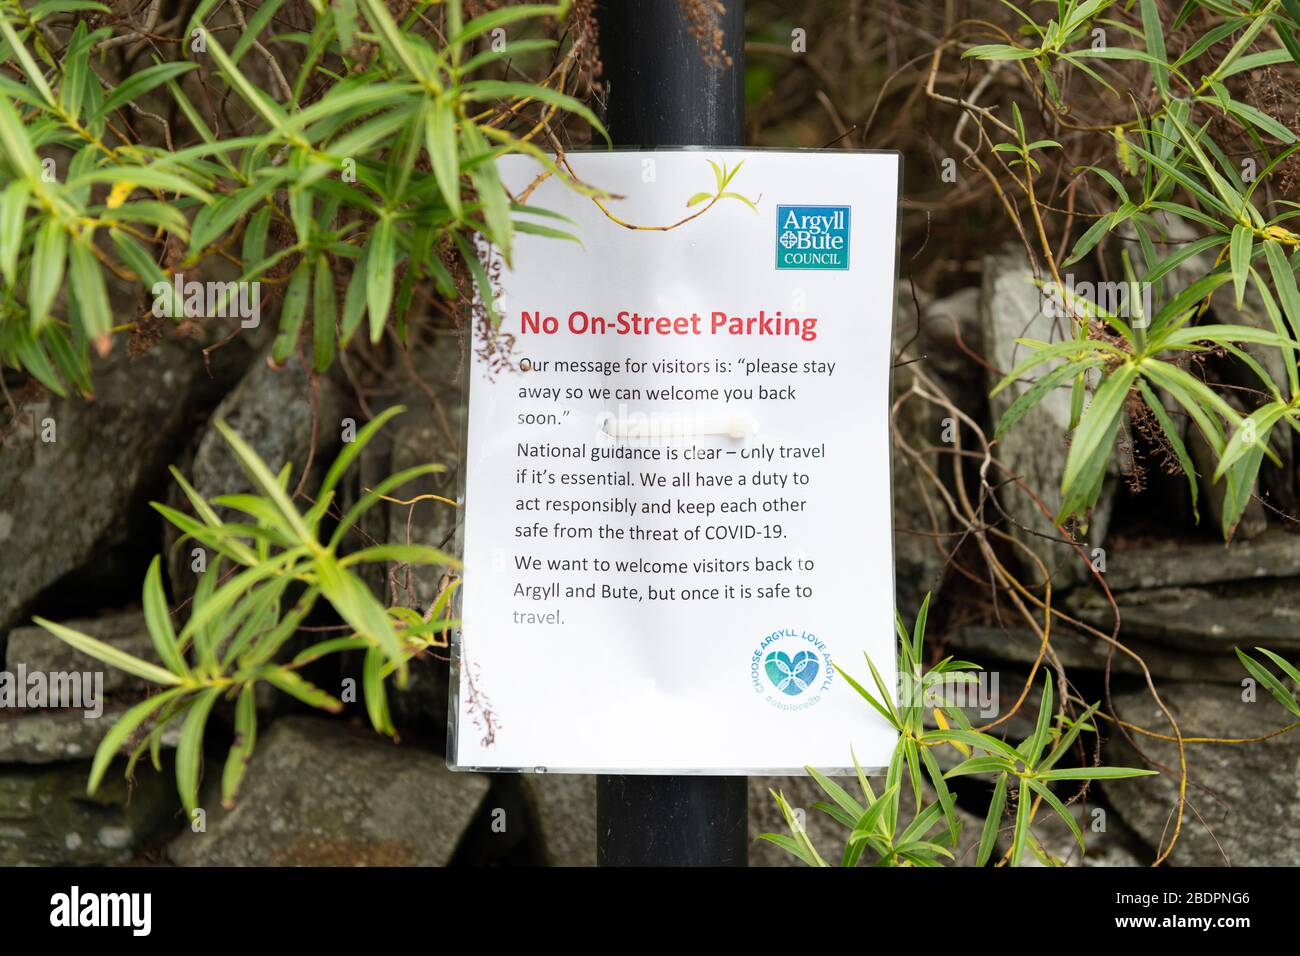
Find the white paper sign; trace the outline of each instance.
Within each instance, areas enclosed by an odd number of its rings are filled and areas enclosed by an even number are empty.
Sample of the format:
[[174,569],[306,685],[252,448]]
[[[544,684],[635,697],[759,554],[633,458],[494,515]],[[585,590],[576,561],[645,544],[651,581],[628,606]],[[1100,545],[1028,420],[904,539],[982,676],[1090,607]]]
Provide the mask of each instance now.
[[[851,767],[851,747],[865,768],[887,764],[895,734],[831,666],[836,663],[870,687],[865,650],[892,689],[895,661],[888,409],[898,185],[898,155],[822,152],[676,150],[569,155],[578,178],[615,196],[599,205],[550,176],[526,194],[528,204],[569,216],[583,244],[519,234],[511,268],[499,270],[501,334],[512,338],[510,370],[475,356],[470,374],[462,603],[453,700],[452,762],[457,766],[572,771],[748,773]],[[535,182],[541,167],[529,157],[506,157],[501,174],[516,195]]]

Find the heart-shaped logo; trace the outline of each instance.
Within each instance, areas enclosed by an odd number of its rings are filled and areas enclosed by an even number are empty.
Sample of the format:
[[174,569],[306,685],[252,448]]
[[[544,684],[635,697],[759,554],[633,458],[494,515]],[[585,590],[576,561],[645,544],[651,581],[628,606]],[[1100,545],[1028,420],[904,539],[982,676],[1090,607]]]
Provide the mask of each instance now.
[[791,696],[797,696],[809,688],[815,680],[820,667],[818,659],[813,652],[805,650],[795,653],[792,657],[781,650],[769,652],[764,659],[764,669],[770,681],[778,691]]

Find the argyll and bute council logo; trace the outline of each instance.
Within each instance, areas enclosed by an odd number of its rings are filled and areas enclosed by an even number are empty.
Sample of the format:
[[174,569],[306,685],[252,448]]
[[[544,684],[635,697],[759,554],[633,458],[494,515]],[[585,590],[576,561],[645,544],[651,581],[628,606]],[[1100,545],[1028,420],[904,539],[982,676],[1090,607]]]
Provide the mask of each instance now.
[[778,205],[776,225],[776,269],[823,269],[846,270],[849,266],[849,230],[851,210],[849,206]]
[[823,693],[830,688],[834,677],[832,660],[826,645],[814,633],[790,629],[780,629],[765,636],[751,656],[751,683],[755,693],[764,696],[767,703],[780,710],[795,711],[810,708],[821,701]]

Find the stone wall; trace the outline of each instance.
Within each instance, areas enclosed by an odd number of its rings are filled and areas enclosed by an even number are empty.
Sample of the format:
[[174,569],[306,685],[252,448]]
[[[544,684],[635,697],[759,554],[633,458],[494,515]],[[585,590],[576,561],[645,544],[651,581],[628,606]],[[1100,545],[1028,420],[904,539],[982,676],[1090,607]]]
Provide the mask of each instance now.
[[[137,656],[152,656],[138,601],[145,569],[153,553],[164,552],[168,592],[177,604],[194,592],[190,552],[146,505],[153,499],[184,507],[165,470],[175,463],[206,496],[242,490],[242,480],[211,425],[217,415],[234,425],[272,465],[321,470],[339,446],[341,422],[401,402],[409,407],[364,454],[342,496],[351,502],[382,477],[418,462],[439,461],[448,469],[403,493],[455,496],[463,420],[458,339],[448,331],[358,386],[341,374],[312,386],[300,369],[267,365],[264,339],[253,333],[205,357],[197,340],[170,335],[134,359],[124,338],[95,372],[95,400],[27,398],[17,427],[0,446],[0,656],[8,673],[98,671],[103,677],[104,714],[89,720],[77,709],[0,707],[0,864],[92,863],[249,864],[593,865],[595,858],[594,778],[458,773],[445,768],[448,668],[445,652],[415,661],[408,689],[391,693],[400,744],[375,736],[358,706],[330,719],[276,694],[259,699],[261,731],[241,799],[227,811],[212,790],[232,727],[224,705],[213,717],[201,825],[185,819],[175,796],[170,738],[164,738],[158,771],[143,759],[128,787],[120,758],[95,796],[85,794],[90,758],[113,719],[145,694],[145,685],[80,656],[28,621],[34,612],[67,622]],[[1263,737],[1286,723],[1286,714],[1264,691],[1252,694],[1232,647],[1262,644],[1292,658],[1300,654],[1300,539],[1282,522],[1266,520],[1226,547],[1193,523],[1177,479],[1158,486],[1166,536],[1148,533],[1123,491],[1118,468],[1086,544],[1105,554],[1105,577],[1121,614],[1123,642],[1139,656],[1115,653],[1092,633],[1062,623],[1053,630],[1053,660],[1089,700],[1106,699],[1125,720],[1156,732],[1166,732],[1147,674],[1188,737]],[[1172,864],[1299,863],[1292,835],[1300,781],[1300,738],[1288,734],[1255,746],[1188,745],[1190,804]],[[1040,652],[1036,634],[987,612],[936,546],[955,526],[917,497],[915,464],[899,456],[894,468],[896,577],[900,606],[909,619],[925,592],[935,592],[930,644],[998,671],[1007,703]],[[1037,320],[1023,262],[1006,253],[988,257],[983,287],[922,304],[920,323],[906,294],[899,312],[899,343],[977,419],[988,426],[1006,404],[985,399],[995,375],[965,354],[971,348],[1004,366]],[[1090,837],[1087,854],[1071,848],[1068,832],[1043,831],[1044,847],[1070,862],[1103,865],[1146,864],[1154,858],[1169,824],[1177,776],[1095,786],[1077,808]],[[823,798],[808,778],[753,778],[749,787],[753,863],[786,866],[794,861],[758,835],[785,830],[768,788],[780,790],[803,814],[814,843],[837,859],[845,833],[813,805]],[[1058,488],[1065,450],[1060,408],[1049,403],[998,450],[1010,470],[1044,489]],[[413,506],[387,504],[366,518],[369,539],[454,546],[455,510],[430,499]],[[1078,622],[1108,631],[1115,617],[1110,601],[1061,550],[1052,559],[1058,604]],[[1103,760],[1173,767],[1170,743],[1101,726]],[[943,442],[943,417],[919,406],[898,417],[896,432],[917,448]],[[989,794],[974,784],[956,789],[965,833],[957,862],[968,863]],[[1020,502],[1007,505],[1017,539],[1034,546],[1052,531]],[[439,589],[435,568],[396,583],[418,608],[427,606]],[[331,690],[359,674],[359,661],[344,656],[325,663],[315,678]],[[895,370],[895,395],[910,387],[908,365]],[[1270,487],[1294,487],[1294,476],[1269,475]]]

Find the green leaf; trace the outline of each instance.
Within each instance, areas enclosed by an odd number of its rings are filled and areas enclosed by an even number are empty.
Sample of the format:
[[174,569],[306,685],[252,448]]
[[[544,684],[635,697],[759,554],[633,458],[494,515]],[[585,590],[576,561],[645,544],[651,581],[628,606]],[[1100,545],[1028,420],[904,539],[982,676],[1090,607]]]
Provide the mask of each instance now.
[[45,0],[30,7],[28,13],[32,21],[37,22],[60,13],[91,12],[110,13],[111,9],[103,4],[89,0]]
[[995,847],[1008,788],[1008,774],[1004,772],[999,775],[985,820],[977,853],[976,866],[983,867],[987,864]]
[[368,21],[377,30],[386,51],[392,54],[401,65],[414,77],[422,82],[429,82],[431,78],[426,70],[418,63],[412,50],[408,48],[406,38],[383,3],[378,0],[360,0]]
[[342,568],[327,555],[323,554],[317,557],[317,570],[321,592],[339,614],[356,632],[376,645],[399,670],[404,682],[407,665],[403,646],[382,606],[359,578],[346,569]]
[[124,184],[194,197],[204,203],[212,202],[213,196],[203,188],[184,176],[151,166],[115,166],[96,169],[81,174],[71,179],[68,184],[69,188],[74,189],[97,183]]
[[[1300,705],[1297,701],[1295,695],[1275,676],[1251,657],[1243,652],[1239,648],[1235,648],[1236,654],[1243,665],[1255,680],[1264,685],[1281,705],[1290,712],[1300,717]],[[1269,653],[1276,661],[1281,659]]]
[[474,281],[479,300],[487,311],[490,321],[494,326],[500,324],[500,317],[491,283],[480,259],[463,236],[458,232],[453,234],[453,240]]
[[982,732],[957,728],[928,731],[923,738],[923,742],[939,742],[948,743],[955,741],[979,748],[993,755],[998,755],[1015,763],[1022,759],[1017,750],[1002,740]]
[[378,430],[395,416],[405,411],[405,406],[396,405],[383,410],[362,428],[351,442],[345,443],[344,447],[327,472],[319,491],[320,495],[328,494],[336,488],[346,470]]
[[878,700],[850,675],[837,665],[832,664],[851,687],[873,707],[896,731],[901,730],[901,724],[893,709],[893,705],[890,701],[887,708],[886,703]]
[[1226,110],[1238,119],[1285,144],[1291,144],[1297,141],[1296,135],[1287,127],[1266,113],[1251,105],[1230,98],[1221,104]]
[[[50,106],[57,106],[57,100],[45,79],[43,73],[10,23],[7,15],[0,14],[0,34],[8,44],[11,51],[17,59],[30,84]],[[5,122],[4,115],[0,115],[0,132],[2,133]],[[0,114],[3,114],[4,108],[0,106]]]
[[1083,767],[1044,771],[1038,774],[1036,778],[1042,781],[1122,779],[1140,776],[1157,775],[1158,771],[1123,767]]
[[198,801],[202,756],[202,744],[205,726],[212,708],[224,689],[213,686],[201,692],[189,710],[183,723],[177,746],[176,765],[176,777],[181,801],[191,818],[199,805]]
[[251,16],[247,20],[247,26],[243,28],[237,41],[230,54],[231,60],[237,64],[241,58],[254,43],[282,5],[283,0],[261,0]]
[[464,145],[471,157],[487,156],[482,160],[469,167],[469,172],[484,219],[484,235],[498,249],[508,264],[511,260],[512,246],[512,220],[510,214],[510,197],[501,182],[495,160],[491,153],[491,149],[477,128],[471,123],[467,123],[461,128]]
[[1033,353],[1008,373],[990,392],[990,397],[995,396],[1033,368],[1059,357],[1068,356],[1078,357],[1076,353],[1092,351],[1116,355],[1125,354],[1109,343],[1096,340],[1074,340],[1052,344],[1028,339],[1016,339],[1017,344],[1025,345],[1035,349]]
[[336,337],[336,306],[334,284],[327,255],[322,253],[317,256],[313,292],[313,369],[318,373],[326,372],[334,360]]
[[342,316],[340,324],[342,344],[345,348],[358,328],[367,308],[366,298],[368,278],[369,243],[366,244],[352,268],[352,272],[345,295]]
[[121,229],[111,228],[110,236],[123,261],[137,276],[141,284],[152,291],[160,283],[168,290],[163,293],[164,302],[169,303],[170,315],[175,316],[183,315],[183,302],[176,296],[174,284],[167,281],[166,277],[149,252],[136,240]]
[[268,124],[277,130],[283,130],[288,117],[282,107],[259,89],[241,72],[214,36],[205,28],[204,32],[208,51],[231,86]]
[[1065,363],[1056,367],[1040,378],[1029,388],[1020,394],[999,419],[994,438],[999,440],[1048,394],[1081,372],[1101,364],[1100,358]]
[[32,621],[78,651],[117,669],[157,684],[172,686],[182,684],[182,678],[159,666],[140,659],[106,643],[60,624],[35,616]]
[[1268,239],[1263,242],[1265,254],[1276,289],[1281,306],[1295,338],[1300,339],[1300,290],[1297,286],[1296,276],[1280,243],[1272,239]]
[[855,819],[860,817],[866,810],[834,781],[812,767],[808,766],[804,768],[815,781],[835,802],[839,806]]
[[300,542],[306,543],[315,540],[285,491],[266,465],[248,444],[222,420],[217,419],[215,424],[218,431],[231,447],[245,472],[257,486],[274,504],[285,521],[287,526]]
[[369,315],[370,339],[376,343],[381,339],[392,301],[395,269],[396,243],[393,220],[387,215],[383,215],[376,224],[366,248],[366,298]]
[[1021,778],[1021,784],[1018,789],[1017,798],[1017,807],[1009,865],[1013,867],[1018,866],[1027,840],[1031,838],[1029,831],[1031,822],[1032,802],[1024,782],[1024,778]]
[[339,561],[340,567],[347,567],[357,563],[388,561],[410,564],[444,565],[459,569],[460,563],[458,559],[440,549],[424,545],[395,543],[372,546],[353,552]]
[[369,647],[363,661],[363,689],[366,708],[373,727],[377,732],[391,737],[395,735],[395,729],[391,720],[383,678],[384,655],[377,647]]
[[1027,59],[1037,55],[1038,50],[1003,44],[983,44],[970,47],[962,53],[962,58],[974,58],[982,60],[1009,61]]
[[1047,803],[1066,824],[1075,837],[1081,850],[1085,848],[1083,835],[1073,815],[1069,810],[1050,790],[1046,785],[1031,777],[1027,777],[1024,782]]
[[235,738],[229,750],[222,778],[222,804],[227,809],[231,809],[252,755],[256,739],[256,709],[255,684],[249,681],[241,690],[235,707]]
[[136,102],[149,91],[199,66],[195,62],[177,61],[156,64],[128,75],[121,83],[115,86],[97,110],[97,115],[104,116],[125,105]]
[[558,107],[583,119],[611,145],[610,137],[604,126],[591,110],[579,100],[546,86],[522,82],[486,79],[471,80],[462,86],[462,95],[470,101],[495,100],[510,97],[530,98]]
[[48,318],[55,298],[62,284],[67,252],[67,234],[58,218],[50,217],[45,220],[37,231],[28,270],[28,307],[33,331],[39,330]]
[[1141,19],[1147,51],[1153,59],[1152,74],[1161,97],[1167,97],[1169,93],[1169,70],[1165,64],[1166,56],[1163,27],[1157,0],[1141,0]]
[[136,730],[153,714],[165,704],[188,692],[190,688],[178,687],[152,696],[133,706],[117,720],[98,746],[92,764],[86,792],[92,796],[96,791],[113,759]]
[[1265,404],[1254,411],[1235,429],[1231,438],[1221,456],[1213,476],[1213,481],[1217,481],[1242,458],[1268,444],[1268,437],[1274,425],[1292,409],[1287,403],[1276,401]]
[[1130,362],[1125,362],[1103,381],[1096,391],[1081,422],[1072,439],[1062,483],[1063,494],[1078,483],[1082,473],[1098,457],[1107,458],[1111,450],[1103,444],[1113,432],[1116,420],[1122,415],[1124,402],[1131,386],[1138,375],[1138,368]]
[[269,666],[258,671],[258,676],[282,691],[313,707],[337,714],[343,710],[343,704],[327,693],[311,684],[296,673],[283,667]]
[[103,351],[112,328],[112,318],[109,298],[102,270],[91,248],[92,239],[90,232],[84,232],[70,244],[68,265],[71,293],[77,306],[80,320],[88,338],[98,343],[98,347]]
[[434,175],[445,202],[454,219],[459,221],[463,214],[460,192],[459,145],[455,127],[456,119],[451,103],[440,97],[433,101],[431,115],[425,127],[426,145]]
[[278,364],[283,364],[295,351],[305,313],[311,276],[311,263],[304,255],[295,268],[288,282],[281,311],[278,333],[273,345],[272,360]]
[[1014,769],[1014,763],[1003,756],[986,756],[969,757],[955,766],[946,773],[945,777],[952,777],[983,773],[998,773]]
[[[222,198],[199,210],[193,221],[189,248],[192,253],[205,249],[217,239],[224,236],[239,219],[273,192],[282,183],[277,177],[264,177],[250,186]],[[245,263],[257,262],[262,258],[266,230],[269,223],[270,208],[259,222],[256,218],[245,233],[245,244],[250,242],[249,232],[253,232],[254,239],[261,235],[261,244],[245,249]]]
[[1300,670],[1286,660],[1267,648],[1257,647],[1255,649],[1267,656],[1286,673],[1290,679],[1300,684]]
[[551,17],[562,17],[566,11],[567,4],[542,5],[536,4],[513,5],[487,12],[470,20],[462,29],[448,40],[448,46],[459,47],[479,36],[489,33],[498,28],[526,18]]
[[1025,754],[1025,760],[1027,767],[1032,768],[1041,754],[1047,742],[1052,720],[1053,694],[1052,680],[1049,674],[1044,673],[1043,691],[1035,730],[1028,743]]
[[17,264],[23,236],[23,228],[30,188],[24,180],[13,180],[0,195],[0,274],[7,285],[13,286],[17,284]]
[[934,788],[945,819],[948,825],[950,841],[953,846],[957,846],[960,834],[961,824],[955,812],[955,800],[947,785],[943,772],[929,748],[919,748],[919,753],[932,785]]
[[541,50],[553,49],[557,47],[557,41],[551,39],[533,38],[535,39],[511,40],[502,50],[496,50],[489,47],[477,54],[461,65],[460,71],[461,75],[468,75],[493,62],[504,59],[517,60],[529,53]]
[[172,625],[161,580],[161,556],[155,556],[146,575],[142,599],[147,629],[154,647],[164,665],[171,671],[181,677],[189,677],[189,669],[180,651],[175,632]]
[[759,839],[765,840],[776,845],[797,858],[807,866],[825,866],[825,862],[820,862],[808,853],[798,841],[788,835],[769,833],[760,834]]

